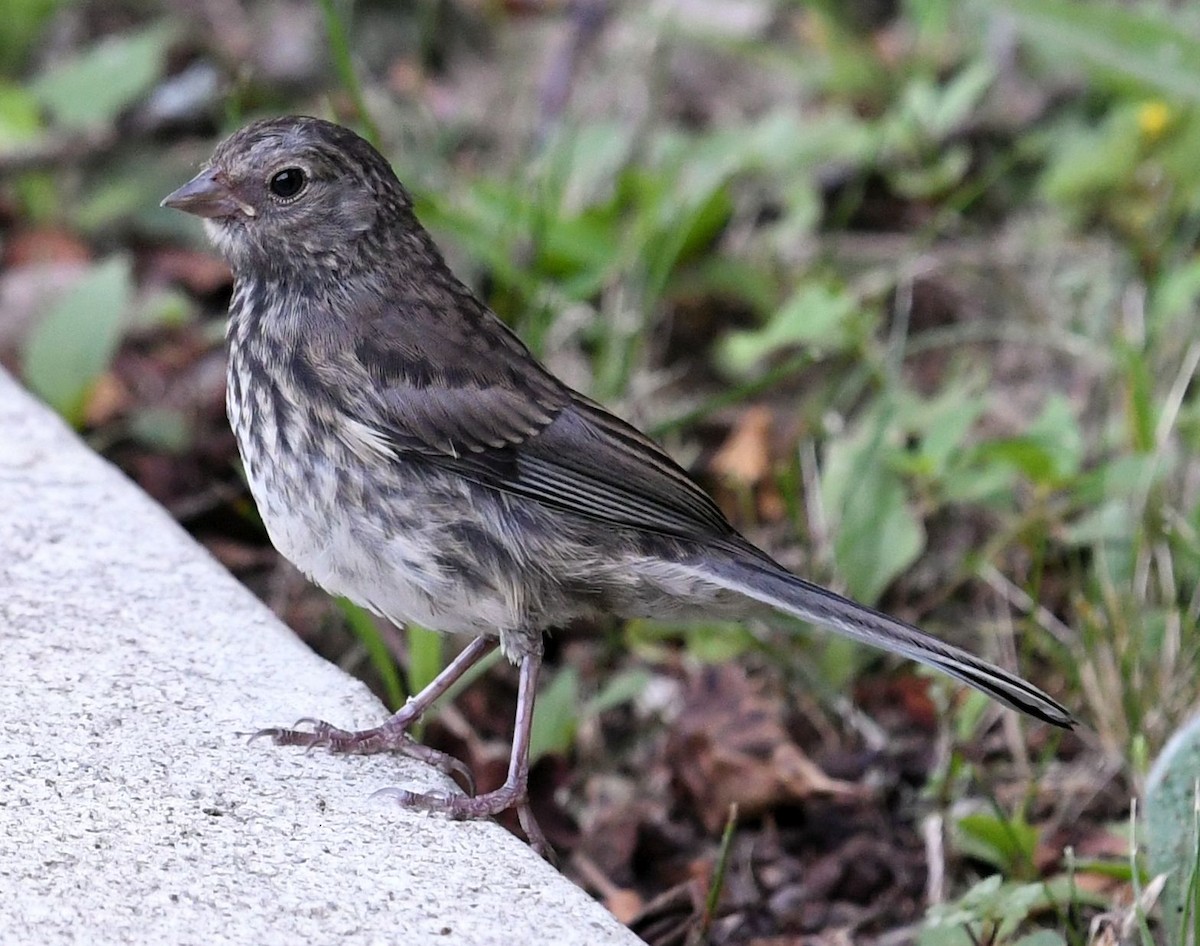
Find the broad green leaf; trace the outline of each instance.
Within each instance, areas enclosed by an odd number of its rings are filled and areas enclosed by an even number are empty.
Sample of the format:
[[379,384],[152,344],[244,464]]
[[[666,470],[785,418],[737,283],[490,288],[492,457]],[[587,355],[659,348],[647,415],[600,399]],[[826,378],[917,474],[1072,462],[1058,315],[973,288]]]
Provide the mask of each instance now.
[[672,289],[680,295],[698,297],[709,296],[739,301],[755,313],[765,315],[773,308],[776,298],[773,277],[761,267],[747,261],[720,254],[710,254],[679,273],[672,282]]
[[1099,127],[1074,127],[1064,123],[1053,141],[1050,160],[1039,184],[1048,199],[1069,206],[1107,195],[1125,186],[1132,178],[1142,154],[1142,134],[1138,126],[1137,108],[1127,104],[1114,109]]
[[834,552],[839,573],[844,577],[852,596],[869,603],[874,602],[890,582],[917,558],[925,544],[923,525],[910,507],[906,485],[890,460],[895,450],[889,442],[899,429],[896,404],[886,404],[866,416],[845,436],[831,443],[827,451],[821,481],[821,495],[835,533]]
[[86,233],[108,233],[117,222],[135,224],[139,229],[171,236],[186,232],[196,237],[199,229],[185,220],[184,215],[166,211],[158,205],[162,198],[193,172],[175,162],[166,160],[160,155],[136,154],[125,160],[114,160],[106,164],[103,172],[90,177],[81,193],[75,196],[68,209],[72,223]]
[[[801,122],[793,109],[779,109],[768,113],[756,122],[745,126],[723,129],[688,141],[686,161],[680,172],[680,186],[690,193],[709,193],[735,174],[759,171],[775,171],[794,175],[800,172],[807,174],[824,164],[858,165],[874,154],[878,146],[878,133],[870,124],[847,110],[834,107],[814,114]],[[680,140],[674,139],[668,144],[678,146]]]
[[421,691],[438,675],[445,666],[444,653],[444,638],[441,633],[410,623],[407,627],[408,657],[409,655],[408,676],[409,686],[414,694]]
[[923,432],[917,451],[929,463],[931,474],[940,475],[950,464],[953,457],[961,451],[970,430],[983,411],[985,404],[983,398],[966,388],[957,385],[947,388],[946,393],[933,400],[926,402],[921,410],[919,419]]
[[23,354],[22,372],[26,385],[73,424],[80,425],[87,396],[93,384],[108,367],[119,342],[122,329],[129,315],[132,290],[130,260],[119,254],[93,267],[40,321],[31,334]]
[[568,751],[573,744],[580,718],[579,673],[572,667],[565,667],[557,673],[539,693],[535,707],[530,740],[530,759],[531,763],[547,753]]
[[981,59],[966,66],[944,85],[937,99],[934,111],[926,117],[927,127],[940,138],[957,130],[974,115],[995,78],[995,66],[986,59]]
[[957,900],[931,907],[917,941],[919,946],[969,946],[985,941],[999,943],[1006,942],[1016,929],[1036,911],[1052,906],[1054,901],[1045,884],[1023,884],[1003,883],[1000,875],[994,875],[978,883]]
[[650,677],[649,673],[642,669],[633,669],[613,676],[596,695],[585,701],[581,699],[579,671],[572,667],[565,667],[557,673],[540,692],[536,703],[531,738],[530,758],[532,762],[546,753],[565,753],[571,749],[581,720],[592,717],[634,699],[643,691]]
[[962,816],[956,823],[958,847],[968,855],[987,862],[1008,875],[1026,873],[1031,870],[1038,837],[1036,829],[1028,824],[1020,815],[1005,819],[989,813],[978,813]]
[[860,677],[871,658],[866,649],[856,641],[839,635],[822,634],[815,648],[815,661],[820,683],[827,693],[838,693],[853,688],[855,681]]
[[656,225],[642,245],[640,254],[647,271],[648,290],[654,298],[661,292],[672,272],[678,265],[697,255],[710,246],[733,212],[733,205],[724,187],[712,191],[702,199],[693,199],[680,206],[672,204],[665,208],[668,212]]
[[[893,143],[902,145],[907,138],[909,145],[940,141],[960,127],[974,112],[994,78],[994,69],[990,63],[981,60],[963,69],[946,84],[938,84],[931,78],[920,76],[913,79],[905,86],[898,111],[885,124],[885,129],[900,137]],[[913,139],[913,132],[920,141]],[[909,134],[903,130],[907,125]]]
[[851,323],[862,314],[857,301],[850,293],[823,285],[810,283],[802,286],[770,319],[765,326],[756,330],[730,333],[720,346],[718,356],[721,365],[732,374],[743,375],[753,370],[762,359],[781,350],[809,345],[822,351],[838,351],[849,346],[854,335]]
[[839,572],[843,575],[853,596],[867,602],[875,602],[890,582],[917,559],[926,542],[923,526],[910,507],[904,484],[883,466],[873,465],[859,475],[842,510],[834,550]]
[[62,125],[75,129],[86,129],[109,124],[126,108],[147,92],[162,73],[166,52],[174,31],[160,25],[137,33],[107,38],[75,57],[53,68],[33,82],[29,89]]
[[1013,484],[1016,474],[1008,465],[993,463],[978,464],[971,463],[961,466],[957,466],[946,475],[941,485],[941,496],[947,503],[975,503],[1010,512],[1013,504]]
[[1041,414],[1022,436],[995,440],[981,445],[977,452],[977,459],[985,464],[997,463],[1010,465],[1036,484],[1048,487],[1058,487],[1079,473],[1083,462],[1084,448],[1082,433],[1069,403],[1064,396],[1056,394],[1049,397]]

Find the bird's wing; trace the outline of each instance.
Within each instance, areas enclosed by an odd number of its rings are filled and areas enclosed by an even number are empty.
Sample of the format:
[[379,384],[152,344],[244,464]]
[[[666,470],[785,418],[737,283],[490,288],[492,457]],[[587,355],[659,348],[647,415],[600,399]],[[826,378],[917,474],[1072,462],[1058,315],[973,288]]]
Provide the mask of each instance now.
[[[402,316],[384,312],[362,320],[353,345],[309,351],[315,382],[325,375],[357,378],[360,386],[351,397],[341,396],[338,409],[347,424],[347,436],[364,449],[399,459],[420,458],[483,485],[599,521],[689,538],[726,538],[736,534],[712,499],[657,445],[638,430],[562,384],[536,361],[521,341],[488,310],[464,292],[451,312],[406,301]],[[337,401],[332,385],[322,385]]]

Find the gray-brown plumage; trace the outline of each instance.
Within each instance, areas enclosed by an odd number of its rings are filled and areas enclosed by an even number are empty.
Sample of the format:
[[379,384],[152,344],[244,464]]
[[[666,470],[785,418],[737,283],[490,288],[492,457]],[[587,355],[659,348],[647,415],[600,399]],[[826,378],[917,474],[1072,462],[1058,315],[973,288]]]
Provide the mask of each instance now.
[[413,743],[404,731],[494,642],[521,668],[516,731],[507,783],[496,792],[474,797],[427,796],[395,790],[401,803],[463,817],[485,816],[515,806],[531,839],[544,848],[525,801],[529,729],[545,631],[592,612],[654,617],[741,616],[767,605],[938,668],[1017,709],[1058,726],[1071,726],[1071,714],[1032,684],[901,622],[792,575],[736,532],[710,498],[646,436],[553,377],[514,335],[449,271],[388,164],[370,145],[345,128],[316,119],[290,117],[253,123],[220,144],[206,169],[163,203],[198,215],[236,275],[229,327],[228,409],[253,494],[275,546],[318,584],[398,622],[408,621],[477,638],[434,683],[378,728],[354,734],[317,721],[309,730],[268,730],[278,743],[328,746],[342,752],[402,751],[466,775],[460,763]]

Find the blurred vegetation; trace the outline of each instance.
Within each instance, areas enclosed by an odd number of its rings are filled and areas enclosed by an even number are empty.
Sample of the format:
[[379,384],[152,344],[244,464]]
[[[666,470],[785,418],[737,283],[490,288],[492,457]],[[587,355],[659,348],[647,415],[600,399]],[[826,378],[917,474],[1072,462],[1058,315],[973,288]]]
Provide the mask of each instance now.
[[[1200,359],[1200,7],[1187,3],[1056,0],[900,0],[896,3],[679,0],[678,4],[274,3],[245,9],[231,23],[147,0],[8,0],[0,35],[0,194],[6,271],[16,271],[13,249],[32,231],[65,234],[88,249],[66,293],[53,293],[3,354],[29,386],[105,448],[124,438],[187,447],[188,431],[139,400],[110,428],[95,421],[120,345],[159,327],[201,323],[209,346],[220,345],[201,294],[146,277],[148,246],[203,247],[198,227],[156,208],[161,196],[189,175],[217,137],[260,112],[301,111],[333,117],[363,129],[391,158],[459,272],[571,383],[647,427],[718,489],[740,525],[803,573],[976,645],[959,627],[968,624],[1087,721],[1082,743],[1138,793],[1153,755],[1197,706],[1200,650],[1200,409],[1192,382]],[[996,873],[932,913],[921,942],[1084,943],[1083,896],[1067,870],[1042,883],[1032,860],[1040,838],[1020,806],[954,819],[961,850]],[[678,635],[699,659],[766,654],[831,707],[880,657],[823,636],[805,643],[726,627],[673,629],[631,623],[621,639],[650,659]],[[632,699],[645,680],[634,671],[589,694],[572,667],[549,680],[534,736],[538,753],[569,749],[580,722]],[[971,777],[968,747],[997,715],[971,698],[948,704],[951,757],[930,790],[950,810]],[[350,615],[393,703],[403,685],[368,620]],[[726,465],[719,464],[753,407],[767,407],[772,421]],[[437,673],[441,643],[430,637],[413,646],[409,686]],[[1135,852],[1119,870],[1141,884]],[[1161,933],[1171,943],[1196,935],[1182,927]],[[1045,748],[1032,780],[1055,764]]]

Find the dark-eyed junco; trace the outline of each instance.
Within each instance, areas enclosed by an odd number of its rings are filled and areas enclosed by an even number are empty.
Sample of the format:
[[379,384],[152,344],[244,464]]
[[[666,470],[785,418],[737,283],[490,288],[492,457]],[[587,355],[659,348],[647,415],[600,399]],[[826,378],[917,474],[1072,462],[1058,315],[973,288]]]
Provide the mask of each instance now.
[[460,762],[415,743],[405,731],[468,668],[496,645],[520,668],[515,732],[507,782],[484,795],[446,797],[391,790],[400,803],[457,817],[489,816],[515,806],[531,842],[546,848],[526,803],[529,737],[545,632],[592,613],[664,618],[737,616],[774,608],[940,669],[1009,706],[1057,726],[1070,727],[1073,718],[1061,704],[1019,677],[927,635],[916,628],[795,576],[737,533],[711,499],[652,440],[550,374],[511,331],[450,272],[385,158],[351,130],[314,118],[287,117],[251,123],[219,145],[206,169],[162,202],[198,216],[236,276],[229,325],[228,410],[253,495],[276,548],[318,584],[396,622],[410,621],[474,639],[433,683],[378,728],[352,733],[318,721],[305,728],[265,730],[281,745],[325,745],[337,753],[400,751],[468,776]]

